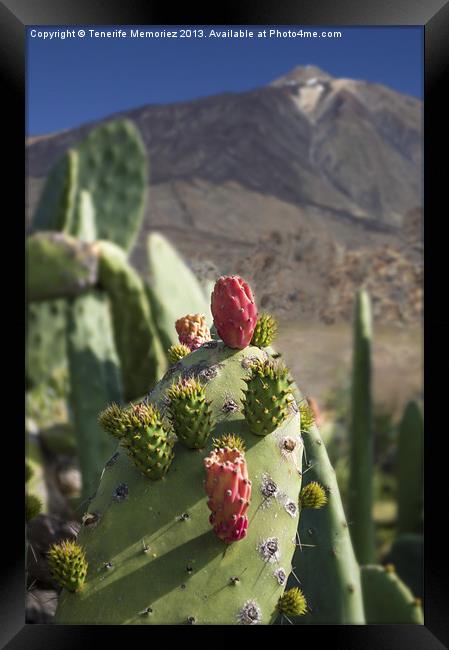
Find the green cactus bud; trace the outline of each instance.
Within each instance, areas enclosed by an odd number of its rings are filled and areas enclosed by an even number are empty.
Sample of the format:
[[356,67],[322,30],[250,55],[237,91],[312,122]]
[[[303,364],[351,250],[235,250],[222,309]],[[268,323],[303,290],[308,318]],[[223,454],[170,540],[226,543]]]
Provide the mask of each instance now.
[[251,344],[261,348],[270,346],[275,338],[276,336],[278,327],[276,319],[268,313],[262,313],[258,318],[251,342]]
[[26,522],[34,518],[39,515],[42,510],[42,503],[40,499],[36,496],[32,494],[25,494],[25,516]]
[[108,411],[103,415],[102,420],[112,431],[116,431],[122,445],[127,451],[128,455],[140,472],[150,479],[155,480],[163,477],[169,469],[174,457],[173,447],[174,441],[169,435],[171,433],[170,429],[164,421],[157,407],[142,403],[119,409],[120,413],[115,409]]
[[175,365],[178,361],[191,352],[187,346],[183,344],[174,344],[168,349],[167,355],[170,366]]
[[285,592],[279,599],[277,606],[279,613],[289,616],[300,616],[305,614],[307,610],[307,602],[305,596],[299,588],[294,587]]
[[312,481],[302,488],[299,499],[299,503],[302,508],[308,508],[319,509],[323,507],[327,502],[327,496],[325,491],[323,487],[316,481]]
[[312,411],[306,399],[299,406],[300,415],[301,423],[301,430],[304,432],[308,432],[314,423],[315,419]]
[[262,361],[255,361],[250,367],[250,373],[244,380],[247,386],[243,403],[243,410],[245,418],[250,429],[255,435],[267,435],[276,429],[286,418],[289,414],[289,408],[294,400],[290,387],[292,382],[288,370],[282,363],[269,359]]
[[53,576],[60,586],[72,592],[77,592],[82,589],[86,577],[88,566],[84,551],[76,542],[70,540],[66,540],[52,546],[48,554],[48,562]]
[[213,426],[212,421],[212,413],[210,407],[210,402],[206,400],[205,389],[203,385],[195,378],[182,380],[176,384],[173,384],[167,392],[167,396],[170,401],[169,416],[176,434],[180,441],[188,447],[193,448],[200,449],[204,447],[206,443]]
[[121,439],[124,435],[126,431],[127,420],[124,409],[123,409],[115,403],[113,403],[99,414],[99,423],[106,431],[116,438]]
[[218,438],[213,438],[212,444],[213,448],[218,449],[227,447],[233,449],[237,449],[243,453],[246,451],[246,447],[244,441],[240,436],[231,433],[222,435]]

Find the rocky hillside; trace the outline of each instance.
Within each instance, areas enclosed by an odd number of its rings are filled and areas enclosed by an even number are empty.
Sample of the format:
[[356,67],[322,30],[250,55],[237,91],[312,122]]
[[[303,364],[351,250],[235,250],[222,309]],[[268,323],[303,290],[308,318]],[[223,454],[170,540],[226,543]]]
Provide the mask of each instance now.
[[[286,318],[337,320],[350,318],[352,289],[364,282],[378,295],[377,317],[390,322],[413,322],[420,317],[418,294],[422,267],[420,223],[421,219],[422,103],[378,84],[335,78],[312,66],[299,67],[265,87],[242,93],[230,93],[169,105],[150,105],[120,114],[132,120],[140,130],[150,156],[150,198],[142,232],[132,258],[139,269],[145,272],[145,232],[158,230],[167,236],[182,252],[198,272],[207,275],[209,268],[226,273],[240,272],[253,282],[262,305]],[[29,221],[47,172],[62,152],[85,135],[95,124],[27,140],[27,214]],[[379,269],[395,267],[398,257],[409,271],[379,273]],[[391,308],[390,302],[401,302],[400,309]],[[353,272],[359,264],[360,259],[364,271]]]

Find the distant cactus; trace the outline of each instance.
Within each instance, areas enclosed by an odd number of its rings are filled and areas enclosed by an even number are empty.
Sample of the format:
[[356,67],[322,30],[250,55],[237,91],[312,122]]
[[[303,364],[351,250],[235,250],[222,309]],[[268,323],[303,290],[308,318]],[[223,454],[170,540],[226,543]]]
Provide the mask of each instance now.
[[423,524],[423,465],[424,443],[424,428],[422,415],[417,402],[410,402],[406,407],[400,424],[399,431],[397,462],[398,506],[398,533],[421,533]]
[[366,291],[360,290],[356,297],[354,324],[352,390],[350,436],[349,517],[351,521],[351,536],[358,561],[363,564],[372,563],[374,556],[374,527],[372,514],[373,498],[373,487],[372,483],[373,471],[374,440],[372,426],[371,362],[372,316],[369,296]]

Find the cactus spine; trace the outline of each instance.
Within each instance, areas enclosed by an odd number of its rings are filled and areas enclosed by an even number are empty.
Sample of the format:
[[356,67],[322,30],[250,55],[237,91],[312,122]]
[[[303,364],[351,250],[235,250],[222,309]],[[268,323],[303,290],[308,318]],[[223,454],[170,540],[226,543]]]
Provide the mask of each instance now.
[[398,487],[398,533],[420,533],[422,529],[423,503],[423,462],[424,442],[423,438],[424,432],[422,415],[417,402],[409,402],[406,407],[399,428],[397,473]]
[[354,325],[351,418],[350,429],[350,459],[349,498],[349,518],[351,522],[351,534],[357,559],[362,564],[370,564],[374,557],[374,526],[372,514],[373,492],[372,482],[373,470],[373,444],[371,386],[371,352],[372,326],[371,309],[369,296],[365,290],[360,290],[356,297]]

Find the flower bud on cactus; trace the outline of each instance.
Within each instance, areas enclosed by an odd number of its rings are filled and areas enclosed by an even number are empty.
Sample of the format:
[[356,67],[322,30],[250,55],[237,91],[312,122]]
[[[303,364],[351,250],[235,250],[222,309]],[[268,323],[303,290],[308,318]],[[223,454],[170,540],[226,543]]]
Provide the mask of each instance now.
[[244,441],[241,437],[230,433],[222,435],[218,438],[214,438],[212,443],[214,448],[217,449],[228,447],[232,449],[236,449],[241,452],[244,453],[246,449]]
[[308,400],[304,399],[299,406],[300,417],[301,427],[302,432],[309,432],[311,427],[315,420],[314,414],[312,409],[309,404]]
[[312,397],[307,397],[307,402],[311,412],[313,420],[319,428],[322,425],[323,421],[323,417],[318,405],[317,401]]
[[277,428],[289,414],[289,407],[294,399],[290,387],[292,383],[288,369],[281,363],[268,359],[264,361],[256,361],[250,368],[250,374],[244,380],[247,386],[243,403],[243,410],[246,421],[253,434],[260,435],[267,435]]
[[177,320],[175,324],[180,343],[188,347],[190,351],[196,350],[206,342],[211,341],[211,335],[207,325],[205,316],[201,314],[189,314]]
[[195,378],[181,380],[167,391],[167,395],[170,401],[169,416],[176,434],[180,441],[188,447],[200,449],[204,447],[212,429],[212,413],[210,407],[210,402],[206,400],[204,386]]
[[136,466],[144,475],[153,480],[161,478],[168,470],[174,457],[173,448],[173,440],[169,438],[170,430],[164,422],[158,409],[154,405],[140,404],[132,405],[123,409],[113,404],[100,414],[100,422],[105,429],[119,440]]
[[270,346],[275,338],[277,331],[277,321],[273,316],[267,313],[263,313],[258,318],[251,341],[251,344],[261,348]]
[[208,506],[212,513],[209,519],[215,533],[220,539],[227,543],[231,543],[243,539],[246,535],[248,524],[246,513],[250,503],[251,489],[251,482],[248,477],[246,461],[243,453],[236,449],[225,447],[211,452],[203,461],[207,474],[205,485],[205,491],[209,498]]
[[307,610],[307,603],[303,593],[300,589],[294,587],[283,594],[279,599],[277,608],[280,613],[289,616],[297,616],[304,615]]
[[256,326],[258,313],[252,292],[248,284],[238,276],[223,276],[217,280],[211,298],[211,309],[216,329],[219,336],[228,347],[240,349],[247,347],[250,343]]
[[88,566],[85,556],[84,550],[74,541],[66,540],[52,546],[48,554],[48,561],[53,578],[57,581],[59,585],[71,592],[81,591],[86,577]]
[[26,522],[34,518],[39,515],[42,510],[42,503],[40,499],[36,496],[32,494],[25,494],[25,516]]
[[170,366],[175,365],[179,360],[188,355],[192,351],[185,345],[181,343],[179,344],[175,344],[170,347],[167,353],[168,359]]
[[323,507],[327,502],[327,496],[325,491],[323,487],[317,482],[313,481],[304,486],[301,491],[299,499],[299,503],[302,508],[309,508],[318,509]]

